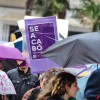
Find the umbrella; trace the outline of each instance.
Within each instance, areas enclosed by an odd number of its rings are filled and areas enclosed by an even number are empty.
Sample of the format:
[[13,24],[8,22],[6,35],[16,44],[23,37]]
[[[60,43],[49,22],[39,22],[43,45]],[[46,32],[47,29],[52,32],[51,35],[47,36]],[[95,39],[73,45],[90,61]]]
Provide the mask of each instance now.
[[6,73],[0,70],[0,94],[4,95],[9,94],[16,94],[16,92],[13,85],[11,81],[8,77]]
[[87,33],[71,36],[63,40],[58,42],[51,46],[46,50],[42,53],[42,56],[46,57],[52,60],[58,64],[64,67],[68,66],[66,67],[76,66],[83,65],[87,64],[100,63],[100,32],[93,32],[91,33]]
[[0,60],[7,59],[20,60],[24,60],[24,58],[20,51],[18,49],[6,46],[2,45],[0,45]]
[[21,37],[17,39],[13,42],[10,42],[2,43],[2,45],[13,47],[17,48],[18,50],[22,52],[22,47],[23,41],[23,37]]

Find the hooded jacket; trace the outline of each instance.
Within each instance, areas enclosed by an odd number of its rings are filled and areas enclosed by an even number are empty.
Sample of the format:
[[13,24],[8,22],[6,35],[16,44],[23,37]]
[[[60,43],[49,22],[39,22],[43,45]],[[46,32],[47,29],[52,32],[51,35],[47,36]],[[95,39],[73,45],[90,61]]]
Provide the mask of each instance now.
[[84,93],[84,97],[88,99],[89,100],[100,100],[100,69],[98,69],[94,71],[90,76],[87,82],[86,87]]

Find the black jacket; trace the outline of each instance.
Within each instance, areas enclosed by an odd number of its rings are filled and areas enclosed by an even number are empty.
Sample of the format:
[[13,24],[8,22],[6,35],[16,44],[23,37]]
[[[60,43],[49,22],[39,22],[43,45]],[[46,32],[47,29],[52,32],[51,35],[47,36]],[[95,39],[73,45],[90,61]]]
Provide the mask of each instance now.
[[36,100],[37,97],[40,92],[40,88],[38,87],[33,89],[31,94],[29,98],[27,99],[30,100]]
[[59,96],[55,98],[53,97],[52,97],[47,100],[65,100]]
[[10,96],[10,100],[22,100],[22,98],[25,92],[34,87],[36,80],[37,82],[38,77],[36,75],[32,75],[30,72],[30,69],[27,74],[25,74],[17,68],[16,68],[14,69],[13,69],[7,72],[8,76],[11,80],[14,85],[17,95]]

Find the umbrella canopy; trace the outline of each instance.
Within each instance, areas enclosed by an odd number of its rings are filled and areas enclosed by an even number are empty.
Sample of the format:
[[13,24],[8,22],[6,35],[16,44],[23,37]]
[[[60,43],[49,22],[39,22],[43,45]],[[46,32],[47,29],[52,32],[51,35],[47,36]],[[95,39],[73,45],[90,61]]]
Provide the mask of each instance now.
[[100,63],[100,32],[93,32],[91,33],[87,33],[71,36],[63,40],[56,43],[50,47],[42,53],[42,56],[49,58],[58,64],[64,67],[69,66],[69,67],[72,66],[76,66],[83,65],[87,64]]
[[0,94],[4,95],[9,94],[16,94],[16,92],[13,85],[11,81],[8,77],[6,73],[0,70]]
[[24,58],[20,51],[18,49],[6,46],[2,45],[0,45],[0,60],[4,59],[8,59],[19,60],[24,60]]
[[18,50],[22,52],[22,47],[23,41],[23,37],[21,37],[17,39],[13,42],[10,42],[2,43],[2,45],[13,47],[17,48]]

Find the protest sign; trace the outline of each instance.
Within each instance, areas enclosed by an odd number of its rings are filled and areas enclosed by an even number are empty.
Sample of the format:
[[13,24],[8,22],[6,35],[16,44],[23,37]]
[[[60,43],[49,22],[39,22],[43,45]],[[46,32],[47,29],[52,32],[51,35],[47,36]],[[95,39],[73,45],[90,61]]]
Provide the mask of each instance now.
[[[52,16],[48,17],[39,18],[31,19],[26,19],[25,21],[26,37],[28,49],[30,58],[30,65],[37,65],[38,66],[34,66],[36,68],[33,68],[33,66],[32,67],[32,70],[34,70],[34,73],[37,69],[39,73],[39,70],[42,71],[47,68],[47,69],[50,68],[50,65],[48,67],[48,63],[49,64],[51,64],[51,68],[52,67],[56,65],[52,63],[54,62],[49,61],[45,58],[42,58],[41,56],[41,52],[42,52],[57,41],[58,41],[57,27],[56,22],[56,18],[55,16]],[[45,68],[42,67],[46,66],[45,67]]]
[[29,19],[25,20],[26,32],[27,33],[26,36],[27,41],[29,49],[30,57],[32,59],[40,59],[41,57],[40,53],[56,42],[58,38],[57,32],[56,21],[56,17],[52,16],[54,17],[39,18],[35,19]]

